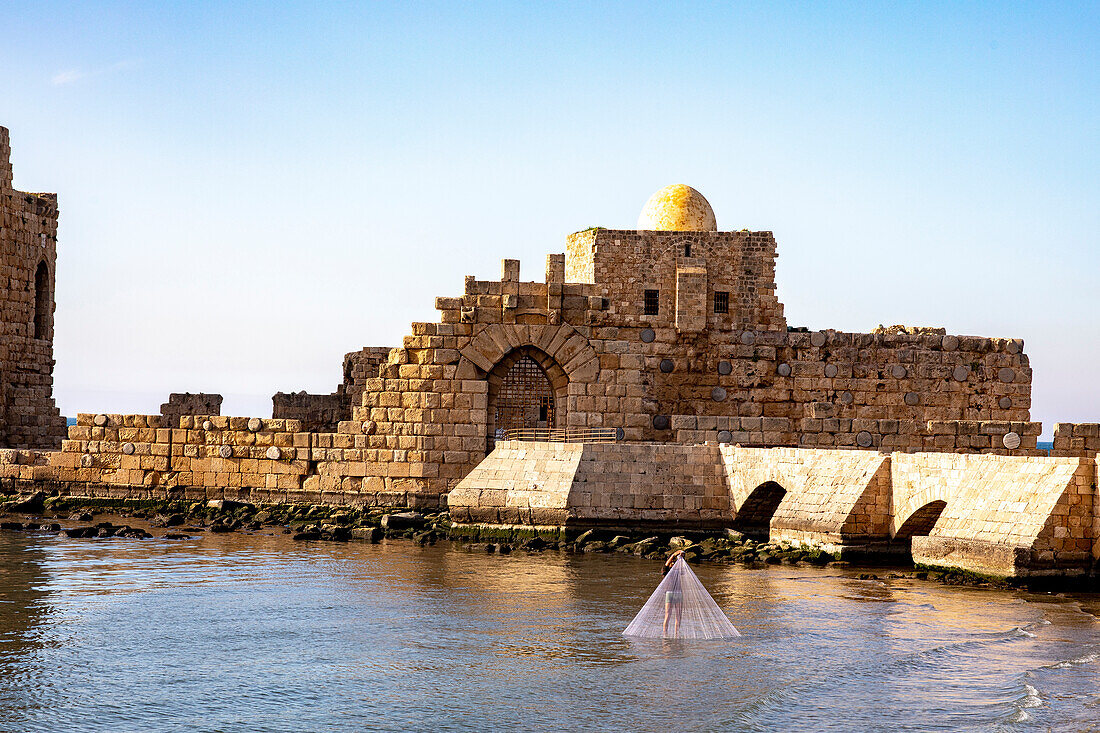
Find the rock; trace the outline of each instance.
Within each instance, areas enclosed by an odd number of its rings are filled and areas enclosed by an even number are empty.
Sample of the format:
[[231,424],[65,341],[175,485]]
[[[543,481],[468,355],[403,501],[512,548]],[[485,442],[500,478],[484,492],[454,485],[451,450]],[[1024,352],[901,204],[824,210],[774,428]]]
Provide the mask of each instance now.
[[265,523],[270,521],[272,517],[271,513],[267,511],[260,511],[253,517],[253,521],[260,524]]
[[586,553],[601,552],[607,551],[608,547],[608,543],[599,541],[592,541],[594,542],[589,542],[581,546],[581,551]]
[[436,540],[434,532],[430,530],[424,532],[418,533],[413,537],[414,541],[419,545],[434,544]]
[[213,499],[206,502],[206,508],[220,511],[231,512],[244,508],[255,509],[254,505],[249,503],[230,500],[223,500]]
[[170,532],[163,535],[163,539],[176,540],[189,539],[189,536],[185,534],[175,533]]
[[67,517],[71,521],[80,521],[87,522],[93,520],[93,514],[86,512],[74,512]]
[[87,526],[61,530],[61,534],[69,538],[87,538],[96,536],[99,530],[93,526]]
[[826,563],[826,567],[843,568],[847,568],[851,566],[850,562],[839,560],[834,560]]
[[426,522],[425,518],[419,512],[401,512],[384,515],[381,520],[381,527],[388,530],[420,529]]
[[616,549],[629,543],[631,538],[623,535],[617,535],[612,538],[608,544],[611,549]]
[[739,543],[744,542],[745,538],[744,534],[734,529],[727,528],[724,532],[724,537],[730,541]]
[[42,492],[35,492],[28,495],[22,495],[12,502],[8,503],[4,508],[9,511],[23,513],[35,513],[44,510],[45,494]]
[[299,532],[293,535],[292,539],[298,541],[308,541],[319,540],[321,536],[320,532],[315,530],[308,530]]
[[232,531],[232,528],[230,526],[226,525],[219,521],[217,521],[209,527],[209,531],[213,533],[227,533]]
[[595,539],[595,534],[596,530],[591,529],[584,532],[575,539],[574,542],[578,546]]
[[512,547],[508,544],[502,544],[497,545],[497,552],[501,554],[508,554],[512,552]]
[[383,532],[380,527],[357,527],[352,529],[350,533],[352,538],[354,539],[376,543],[381,540]]
[[520,548],[526,551],[540,551],[545,549],[548,543],[540,537],[536,536],[523,542],[520,546]]
[[171,527],[182,525],[185,521],[184,515],[177,514],[165,515],[159,514],[154,516],[152,522],[153,526]]
[[0,530],[19,531],[23,530],[24,528],[23,524],[19,522],[0,522]]
[[349,528],[331,525],[327,525],[333,527],[333,529],[322,533],[324,538],[333,540],[334,541],[345,541],[349,540],[351,536]]
[[683,537],[674,537],[669,540],[668,545],[671,550],[684,549],[693,545],[693,542]]
[[96,534],[93,536],[100,538],[109,538],[115,536],[115,529],[112,527],[100,527],[96,529]]

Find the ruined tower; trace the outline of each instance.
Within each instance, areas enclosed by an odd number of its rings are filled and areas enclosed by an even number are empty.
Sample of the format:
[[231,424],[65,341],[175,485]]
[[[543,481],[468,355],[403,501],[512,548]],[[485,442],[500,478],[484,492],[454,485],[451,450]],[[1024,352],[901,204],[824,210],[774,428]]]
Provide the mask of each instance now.
[[58,213],[56,193],[24,193],[14,189],[8,130],[0,126],[0,391],[0,446],[20,448],[58,448],[65,433],[65,424],[52,397],[55,274]]

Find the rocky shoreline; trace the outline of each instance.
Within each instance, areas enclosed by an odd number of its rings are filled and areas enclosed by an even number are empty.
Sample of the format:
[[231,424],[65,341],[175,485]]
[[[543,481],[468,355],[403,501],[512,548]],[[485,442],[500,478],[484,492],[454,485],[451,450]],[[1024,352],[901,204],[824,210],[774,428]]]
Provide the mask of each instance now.
[[[406,539],[423,546],[448,541],[467,551],[494,554],[559,552],[564,553],[620,553],[663,562],[673,551],[682,550],[689,562],[734,564],[750,570],[775,565],[828,567],[854,570],[861,566],[821,550],[757,540],[730,529],[721,532],[628,534],[597,529],[541,531],[453,524],[446,511],[423,513],[407,509],[387,507],[356,508],[321,505],[260,505],[224,500],[200,502],[114,500],[36,495],[0,496],[0,531],[47,532],[78,539],[188,539],[203,533],[274,531],[291,536],[293,540],[338,542],[359,541],[375,543],[385,539]],[[909,566],[873,569],[877,571],[857,574],[860,579],[909,578],[976,587],[1012,588],[1033,585],[1019,580],[1011,581],[958,570]],[[136,519],[164,532],[155,534],[140,527],[95,520],[98,515]]]

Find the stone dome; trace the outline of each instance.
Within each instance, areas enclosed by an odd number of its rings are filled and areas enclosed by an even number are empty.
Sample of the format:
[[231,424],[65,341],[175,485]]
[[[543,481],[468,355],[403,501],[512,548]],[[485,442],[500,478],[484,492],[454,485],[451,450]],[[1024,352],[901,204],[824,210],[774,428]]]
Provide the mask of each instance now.
[[682,184],[674,184],[661,189],[651,196],[643,208],[638,220],[637,229],[642,230],[677,231],[717,231],[717,226],[713,209],[705,197],[692,187]]

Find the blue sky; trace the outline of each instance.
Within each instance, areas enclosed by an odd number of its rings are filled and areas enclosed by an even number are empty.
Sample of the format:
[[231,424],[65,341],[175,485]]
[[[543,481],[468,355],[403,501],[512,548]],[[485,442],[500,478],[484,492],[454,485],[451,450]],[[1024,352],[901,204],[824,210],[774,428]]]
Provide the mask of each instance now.
[[17,188],[59,192],[61,210],[56,327],[56,394],[62,411],[155,411],[170,391],[220,391],[230,414],[268,414],[273,391],[333,391],[344,353],[366,345],[397,345],[413,320],[434,320],[434,296],[461,294],[464,274],[495,279],[502,257],[520,257],[525,279],[541,279],[545,253],[563,251],[567,233],[594,225],[631,228],[650,193],[672,182],[688,183],[709,197],[722,229],[771,229],[779,240],[778,291],[790,324],[865,332],[879,323],[945,326],[950,332],[1024,338],[1035,372],[1033,418],[1044,422],[1100,420],[1100,3],[724,3],[720,4],[490,3],[37,3],[0,6],[0,125],[10,127]]

